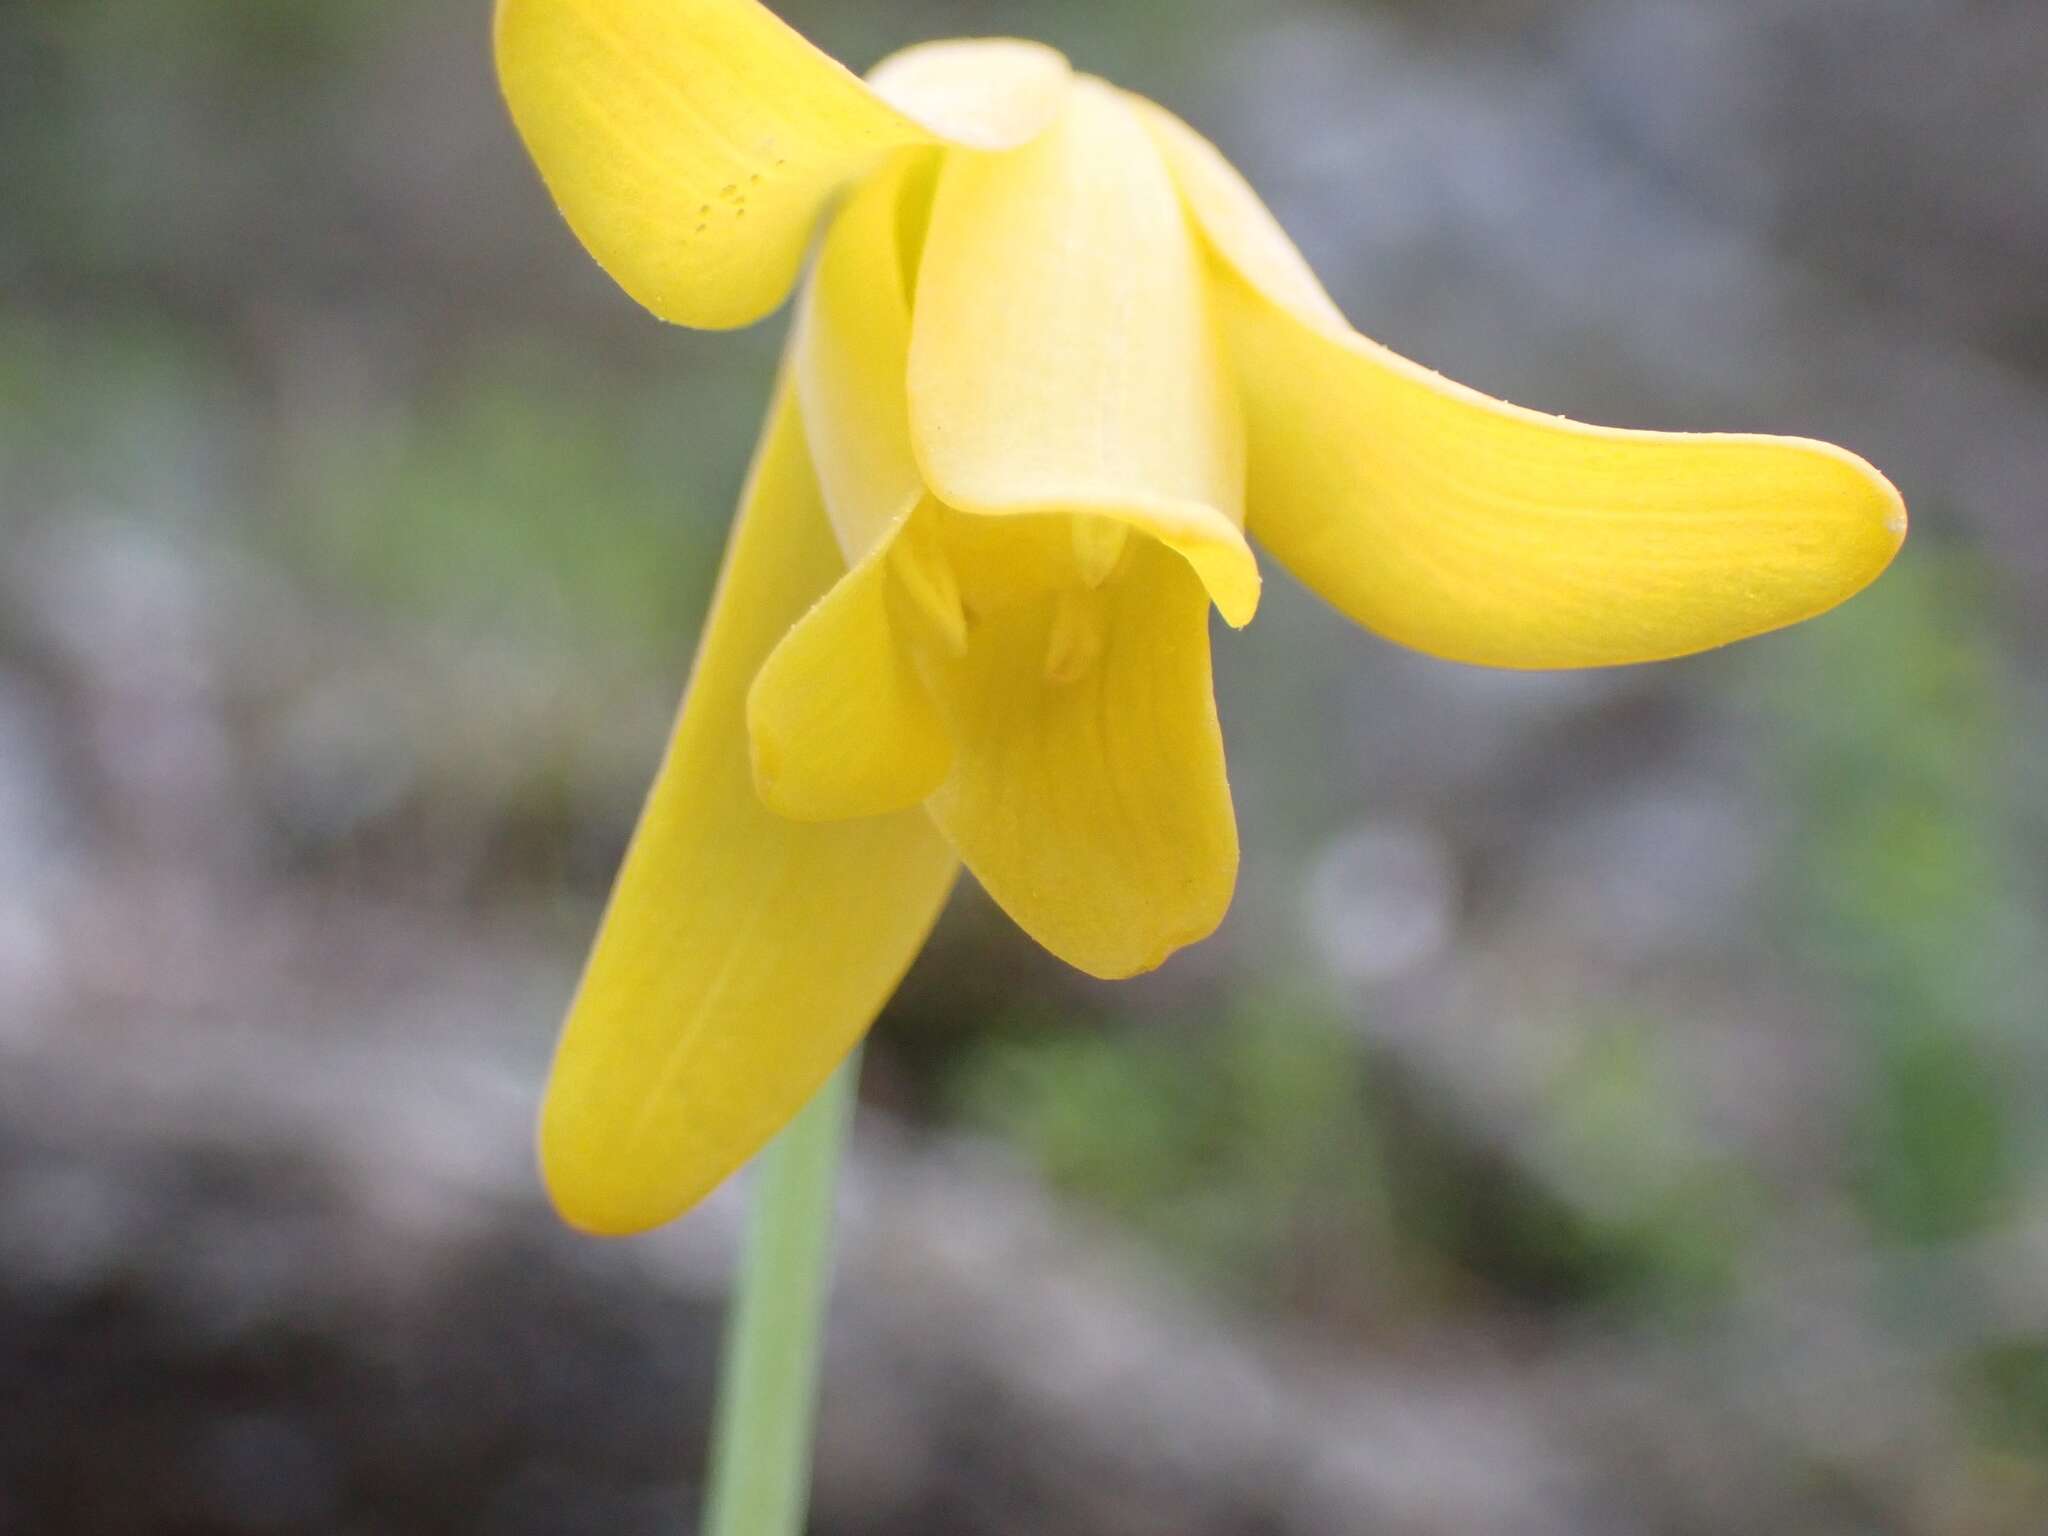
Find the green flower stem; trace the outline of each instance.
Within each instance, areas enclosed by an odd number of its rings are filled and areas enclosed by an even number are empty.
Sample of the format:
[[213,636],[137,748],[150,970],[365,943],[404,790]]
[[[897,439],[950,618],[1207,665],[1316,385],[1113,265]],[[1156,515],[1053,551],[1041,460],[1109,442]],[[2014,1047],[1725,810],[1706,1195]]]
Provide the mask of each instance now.
[[834,1197],[842,1148],[851,1121],[860,1061],[857,1049],[782,1134],[758,1157],[747,1236],[734,1291],[713,1427],[704,1536],[801,1536],[809,1503],[812,1447],[825,1308],[830,1286]]

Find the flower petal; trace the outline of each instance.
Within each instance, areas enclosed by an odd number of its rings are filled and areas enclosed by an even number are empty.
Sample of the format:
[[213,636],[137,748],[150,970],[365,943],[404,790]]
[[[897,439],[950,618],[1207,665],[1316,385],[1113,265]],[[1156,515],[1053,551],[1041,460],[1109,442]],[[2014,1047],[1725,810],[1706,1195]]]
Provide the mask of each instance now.
[[[894,147],[956,140],[988,149],[1028,140],[1056,111],[1065,86],[1065,62],[1049,51],[1004,43],[988,58],[898,67],[891,103],[753,0],[498,0],[494,42],[500,81],[515,123],[563,214],[600,265],[635,299],[663,318],[705,328],[746,325],[779,305],[796,276],[816,215],[835,188],[871,170]],[[975,89],[937,90],[954,70]]]
[[1067,59],[1055,50],[1033,41],[998,38],[945,40],[915,45],[888,56],[868,72],[867,81],[878,96],[955,146],[998,152],[1024,144],[1046,130],[1060,113],[1072,78]]
[[1609,665],[1681,656],[1783,626],[1825,611],[1870,583],[1892,558],[1906,531],[1905,509],[1893,486],[1858,456],[1819,441],[1749,435],[1652,433],[1588,426],[1496,401],[1406,360],[1350,330],[1256,195],[1212,147],[1171,116],[1149,105],[1143,111],[1220,263],[1217,306],[1240,384],[1247,423],[1251,530],[1295,575],[1355,620],[1399,642],[1454,660],[1521,668]]
[[770,416],[679,721],[629,851],[559,1045],[539,1127],[542,1170],[558,1209],[575,1226],[613,1235],[640,1230],[677,1216],[743,1163],[798,1110],[867,1028],[927,935],[956,873],[955,857],[921,810],[851,822],[809,825],[775,816],[755,798],[743,710],[749,683],[770,648],[844,568],[820,507],[791,390],[783,386]]
[[1244,624],[1256,606],[1260,576],[1242,531],[1243,433],[1226,364],[1210,315],[1201,261],[1161,158],[1121,96],[1097,82],[1077,80],[1060,121],[1022,148],[1003,155],[949,155],[942,168],[918,275],[909,362],[911,436],[923,477],[936,496],[953,507],[980,514],[1079,512],[1118,517],[1176,549],[1194,566],[1229,623]]
[[1212,690],[1205,592],[1186,564],[1149,539],[1134,539],[1122,572],[1109,584],[1009,607],[973,629],[963,657],[941,659],[931,672],[959,754],[953,775],[929,802],[932,813],[993,899],[1038,942],[1067,962],[1100,978],[1122,977],[1156,967],[1175,949],[1207,936],[1223,918],[1234,887],[1239,848]]
[[906,650],[896,639],[891,575],[905,579],[897,601],[951,618],[959,609],[948,566],[913,557],[930,542],[904,536],[905,526],[926,494],[910,451],[903,385],[910,322],[899,249],[898,216],[906,181],[925,156],[911,150],[861,186],[834,219],[803,295],[793,343],[794,376],[818,484],[840,548],[854,568],[780,642],[755,680],[747,707],[757,788],[763,802],[780,814],[807,821],[880,814],[915,805],[943,780],[952,760],[952,745]]
[[891,547],[886,543],[869,552],[778,644],[754,680],[746,709],[756,789],[764,804],[780,815],[810,822],[872,816],[916,806],[946,778],[954,753],[943,722],[896,633],[890,611]]
[[892,532],[926,493],[911,448],[904,389],[910,336],[910,315],[899,246],[898,213],[917,154],[905,155],[859,188],[833,220],[800,302],[793,344],[794,370],[810,450],[828,515],[848,562],[857,562]]

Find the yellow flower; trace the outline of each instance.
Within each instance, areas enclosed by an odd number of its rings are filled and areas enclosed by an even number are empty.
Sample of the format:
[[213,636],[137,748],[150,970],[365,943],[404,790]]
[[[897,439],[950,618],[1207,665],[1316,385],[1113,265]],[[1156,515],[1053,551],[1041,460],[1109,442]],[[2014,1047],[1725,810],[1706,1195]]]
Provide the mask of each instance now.
[[1459,661],[1524,668],[1611,665],[1692,653],[1818,614],[1872,581],[1901,543],[1906,516],[1895,490],[1859,457],[1816,441],[1656,434],[1587,427],[1487,399],[1355,334],[1255,195],[1207,142],[1157,106],[1079,76],[1053,51],[1017,40],[934,43],[894,56],[861,82],[751,0],[498,0],[496,60],[514,120],[569,224],[620,286],[660,317],[694,326],[743,326],[782,302],[833,199],[680,717],[565,1028],[541,1120],[543,1173],[565,1218],[595,1232],[637,1231],[679,1214],[740,1165],[793,1115],[865,1031],[922,944],[962,862],[1026,932],[1062,959],[1101,978],[1140,973],[1216,928],[1232,894],[1239,855],[1210,677],[1207,607],[1239,626],[1253,617],[1261,578],[1245,533],[1331,604],[1389,639]]

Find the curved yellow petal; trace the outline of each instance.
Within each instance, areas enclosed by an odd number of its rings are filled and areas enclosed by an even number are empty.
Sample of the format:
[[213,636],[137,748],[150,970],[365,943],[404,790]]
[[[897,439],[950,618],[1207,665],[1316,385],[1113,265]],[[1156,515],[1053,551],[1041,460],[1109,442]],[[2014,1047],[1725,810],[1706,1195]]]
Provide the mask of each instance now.
[[909,345],[910,313],[901,261],[897,216],[916,155],[909,154],[860,187],[833,220],[801,299],[793,342],[794,371],[809,446],[832,527],[849,563],[858,561],[891,533],[926,493],[911,448],[904,390]]
[[1143,111],[1221,265],[1217,307],[1240,382],[1249,442],[1251,531],[1299,578],[1351,617],[1396,641],[1454,660],[1526,669],[1644,662],[1695,652],[1796,622],[1831,608],[1876,578],[1901,544],[1907,519],[1896,489],[1860,457],[1822,442],[1752,435],[1670,434],[1593,427],[1509,405],[1442,378],[1350,330],[1252,190],[1207,142],[1160,109]]
[[1078,512],[1124,520],[1175,549],[1195,568],[1229,623],[1244,624],[1256,608],[1260,576],[1243,534],[1243,431],[1224,356],[1211,318],[1200,257],[1159,154],[1120,95],[1094,80],[1076,80],[1059,121],[1026,146],[1002,155],[949,155],[942,167],[917,280],[908,373],[912,441],[925,482],[944,503],[979,514]]
[[955,857],[921,810],[831,825],[793,822],[770,813],[755,796],[744,715],[747,689],[764,656],[844,568],[819,503],[791,390],[783,386],[769,418],[685,701],[561,1037],[540,1121],[541,1169],[564,1218],[594,1233],[642,1231],[682,1212],[738,1167],[797,1111],[871,1023],[927,935],[956,873]]
[[1111,572],[1127,525],[1096,517],[1058,514],[979,517],[944,508],[930,497],[915,460],[905,393],[912,315],[903,263],[904,225],[928,209],[930,160],[914,150],[862,185],[834,219],[801,299],[793,347],[795,377],[810,449],[828,514],[849,562],[859,563],[886,543],[892,552],[889,566],[929,634],[957,652],[967,619],[963,603],[980,613]]
[[[1058,111],[1066,68],[1056,54],[1003,43],[989,60],[949,62],[977,88],[945,93],[916,78],[892,88],[895,106],[753,0],[498,0],[494,41],[499,77],[513,120],[564,216],[597,261],[631,296],[664,319],[701,327],[744,326],[778,305],[796,277],[817,213],[835,188],[872,170],[891,149],[953,140],[989,149],[1025,141]],[[949,69],[928,65],[901,72],[946,77]]]
[[867,73],[867,81],[878,96],[956,146],[992,151],[1014,148],[1038,136],[1059,116],[1071,78],[1069,62],[1053,48],[1027,40],[994,38],[946,40],[913,45],[885,58]]
[[954,754],[946,729],[907,652],[897,641],[890,611],[891,550],[886,544],[873,550],[788,632],[759,671],[748,697],[747,719],[757,793],[770,810],[810,822],[872,816],[916,806],[946,778]]
[[934,816],[993,899],[1033,938],[1067,962],[1097,977],[1117,978],[1154,968],[1173,951],[1212,933],[1229,905],[1239,861],[1235,825],[1212,689],[1205,592],[1186,564],[1149,539],[1135,538],[1121,573],[1099,590],[1076,589],[1006,608],[972,630],[963,657],[941,659],[931,674],[959,754],[953,774],[928,803]]

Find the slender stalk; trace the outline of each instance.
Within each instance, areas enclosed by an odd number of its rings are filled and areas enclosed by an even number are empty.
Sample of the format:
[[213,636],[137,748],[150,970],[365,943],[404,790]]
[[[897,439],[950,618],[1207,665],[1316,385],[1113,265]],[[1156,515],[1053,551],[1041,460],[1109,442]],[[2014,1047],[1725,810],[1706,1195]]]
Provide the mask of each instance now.
[[809,1503],[812,1447],[825,1307],[830,1285],[834,1196],[842,1147],[850,1124],[860,1062],[857,1050],[758,1159],[747,1234],[734,1291],[718,1390],[703,1536],[801,1536]]

